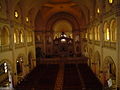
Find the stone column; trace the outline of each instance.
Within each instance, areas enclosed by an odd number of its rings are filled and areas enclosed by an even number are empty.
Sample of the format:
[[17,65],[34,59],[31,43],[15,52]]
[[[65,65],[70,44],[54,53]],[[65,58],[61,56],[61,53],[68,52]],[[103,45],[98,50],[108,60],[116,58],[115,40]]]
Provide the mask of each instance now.
[[44,47],[43,51],[45,54],[46,56],[46,31],[44,31],[43,34],[43,47]]
[[25,25],[24,26],[24,39],[25,47],[25,51],[26,55],[24,59],[24,70],[26,70],[22,73],[24,73],[24,76],[29,73],[29,69],[28,62],[29,64],[28,59],[28,48],[27,35],[28,37],[27,33],[27,29]]
[[115,71],[117,71],[117,75],[116,78],[117,76],[116,80],[117,79],[116,83],[117,81],[117,88],[119,88],[118,90],[120,90],[120,13],[119,11],[116,16],[116,20],[117,26],[116,25],[117,29],[117,44],[116,42],[117,46],[117,49],[116,47],[117,51],[117,65],[116,66],[117,70]]
[[34,28],[32,28],[33,30],[33,44],[34,50],[34,54],[33,58],[35,59],[33,62],[34,62],[33,68],[35,68],[36,67],[36,52],[35,47],[36,49],[35,44],[35,32]]
[[103,85],[104,83],[104,76],[105,78],[104,74],[105,76],[104,71],[104,64],[103,51],[104,39],[104,25],[102,20],[101,22],[100,26],[101,24],[100,31],[100,43],[101,53],[100,51],[101,55],[100,57],[102,58],[100,58],[101,60],[100,59],[101,63],[100,72],[101,73],[100,77],[101,75],[101,81]]
[[10,41],[11,39],[10,43],[11,41],[12,51],[12,58],[11,59],[13,60],[12,69],[12,73],[13,83],[14,87],[17,83],[17,74],[16,61],[15,54],[15,50],[14,37],[13,38],[14,34],[14,22],[10,22],[9,25],[10,23],[10,27],[11,33],[10,31],[11,36]]

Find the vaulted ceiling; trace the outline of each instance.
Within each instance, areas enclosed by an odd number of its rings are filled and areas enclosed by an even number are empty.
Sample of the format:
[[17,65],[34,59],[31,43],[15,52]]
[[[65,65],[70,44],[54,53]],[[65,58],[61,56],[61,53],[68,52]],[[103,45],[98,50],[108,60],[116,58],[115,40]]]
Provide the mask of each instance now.
[[[17,6],[19,6],[21,8],[23,16],[27,16],[31,17],[31,20],[36,23],[41,23],[40,20],[44,20],[41,22],[47,23],[43,21],[47,20],[46,21],[50,19],[51,17],[57,13],[61,12],[65,12],[69,14],[74,16],[79,22],[81,24],[87,24],[89,20],[89,15],[90,17],[91,12],[93,12],[94,8],[94,6],[95,0],[6,0],[7,4],[8,2],[9,7],[11,7],[11,11],[14,11]],[[95,13],[91,13],[93,14]],[[95,15],[91,15],[93,16]]]

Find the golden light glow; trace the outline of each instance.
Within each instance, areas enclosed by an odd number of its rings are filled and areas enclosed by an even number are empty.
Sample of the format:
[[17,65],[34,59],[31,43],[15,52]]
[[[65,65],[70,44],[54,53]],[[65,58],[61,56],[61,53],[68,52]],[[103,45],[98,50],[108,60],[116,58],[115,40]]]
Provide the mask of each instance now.
[[19,16],[18,12],[16,11],[15,10],[14,14],[17,19]]
[[98,7],[97,11],[98,15],[100,13],[100,9]]
[[23,33],[21,30],[20,35],[20,42],[24,42]]
[[106,36],[106,40],[109,40],[110,39],[109,35],[110,37],[109,28],[107,28]]
[[109,0],[109,3],[112,4],[113,2],[113,0]]
[[14,43],[17,43],[17,40],[16,33],[14,33]]
[[7,69],[7,65],[8,64],[4,63],[4,69],[6,74],[8,70]]
[[61,42],[66,42],[66,39],[61,39]]
[[29,22],[29,18],[27,16],[26,18],[26,22]]
[[85,37],[87,40],[88,36],[88,33],[85,33]]

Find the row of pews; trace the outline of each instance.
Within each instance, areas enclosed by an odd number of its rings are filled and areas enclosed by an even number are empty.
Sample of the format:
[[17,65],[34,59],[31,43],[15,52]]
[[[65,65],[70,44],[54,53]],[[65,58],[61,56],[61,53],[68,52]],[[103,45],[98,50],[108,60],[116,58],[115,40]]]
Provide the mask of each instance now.
[[[99,81],[95,76],[91,70],[88,66],[87,64],[65,64],[64,66],[64,70],[62,90],[84,90],[82,89],[87,90],[102,90],[102,85]],[[41,64],[35,68],[21,83],[16,86],[15,90],[55,90],[54,88],[55,86],[57,75],[59,71],[60,65],[56,64]],[[85,88],[82,87],[83,83],[84,83]],[[81,79],[82,77],[83,82],[81,81],[80,77]],[[82,75],[79,75],[80,74]]]
[[78,66],[80,74],[81,74],[81,76],[83,79],[85,86],[86,89],[84,90],[103,90],[103,86],[102,85],[98,79],[95,75],[87,64],[79,64]]
[[36,66],[38,67],[34,69],[19,85],[17,85],[15,90],[54,90],[54,87],[57,75],[59,69],[59,65],[55,64],[46,64],[42,65],[42,64],[38,66]]

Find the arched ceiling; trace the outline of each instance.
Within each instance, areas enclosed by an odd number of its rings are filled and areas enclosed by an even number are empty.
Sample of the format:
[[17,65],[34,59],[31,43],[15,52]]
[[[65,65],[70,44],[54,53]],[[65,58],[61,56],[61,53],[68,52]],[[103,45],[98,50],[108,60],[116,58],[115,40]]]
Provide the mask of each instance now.
[[54,33],[55,32],[72,32],[72,27],[71,23],[66,20],[58,20],[53,26]]
[[84,22],[86,22],[87,23],[89,19],[89,15],[91,11],[92,12],[94,9],[93,10],[95,0],[6,0],[7,3],[9,8],[11,9],[11,12],[13,12],[18,4],[21,9],[23,14],[23,17],[28,16],[30,16],[33,22],[36,20],[36,16],[37,16],[39,11],[41,11],[41,13],[44,13],[43,19],[49,16],[46,15],[51,15],[49,14],[54,15],[56,13],[63,11],[67,11],[74,14],[75,15],[79,18],[79,20],[83,21],[82,18],[84,18]]

